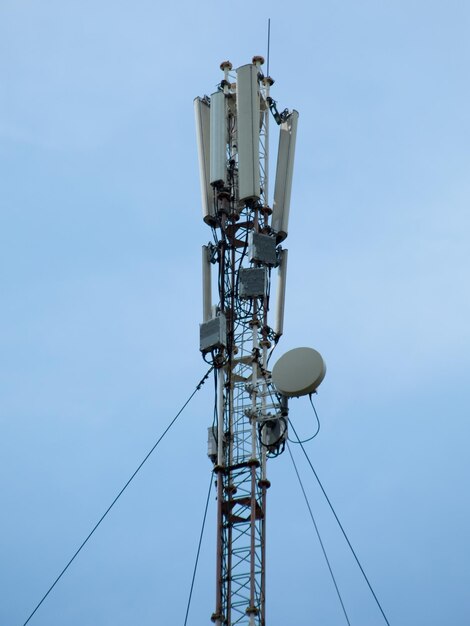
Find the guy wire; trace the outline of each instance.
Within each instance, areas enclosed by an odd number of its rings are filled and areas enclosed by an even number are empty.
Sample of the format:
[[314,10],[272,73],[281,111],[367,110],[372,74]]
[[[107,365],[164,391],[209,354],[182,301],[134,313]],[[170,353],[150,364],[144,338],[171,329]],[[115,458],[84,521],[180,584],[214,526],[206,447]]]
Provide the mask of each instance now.
[[59,574],[26,620],[22,626],[26,626],[67,570],[114,506],[124,492],[154,451],[173,425],[194,396],[203,385],[214,367],[212,365],[207,372],[197,385],[194,390],[171,421],[162,434],[155,443],[119,492],[87,536]]

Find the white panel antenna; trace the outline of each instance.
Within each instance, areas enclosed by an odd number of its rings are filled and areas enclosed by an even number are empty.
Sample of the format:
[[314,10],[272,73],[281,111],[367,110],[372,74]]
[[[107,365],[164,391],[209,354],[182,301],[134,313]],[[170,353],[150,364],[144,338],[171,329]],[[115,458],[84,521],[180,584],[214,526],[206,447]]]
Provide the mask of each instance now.
[[210,183],[214,186],[218,187],[225,186],[227,181],[227,145],[228,133],[226,109],[226,99],[223,91],[217,91],[211,95],[210,120]]
[[203,322],[209,321],[212,317],[212,300],[211,277],[211,273],[210,250],[208,246],[204,245],[202,247],[202,276],[203,298]]
[[295,110],[280,124],[280,134],[278,152],[278,157],[276,173],[273,210],[272,221],[272,228],[278,235],[278,241],[282,241],[287,237],[293,174],[295,150],[297,127],[299,114]]
[[209,181],[210,155],[210,107],[208,99],[194,98],[194,106],[199,165],[201,194],[203,215],[203,218],[206,223],[210,223],[215,220],[214,197],[214,193]]
[[239,195],[239,200],[257,200],[260,196],[259,133],[260,127],[260,98],[257,75],[259,70],[254,64],[248,64],[237,69],[237,124]]
[[276,338],[278,338],[283,334],[284,314],[285,305],[286,283],[287,272],[288,250],[284,248],[281,252],[280,261],[278,268],[278,278],[276,298],[275,321],[273,330]]

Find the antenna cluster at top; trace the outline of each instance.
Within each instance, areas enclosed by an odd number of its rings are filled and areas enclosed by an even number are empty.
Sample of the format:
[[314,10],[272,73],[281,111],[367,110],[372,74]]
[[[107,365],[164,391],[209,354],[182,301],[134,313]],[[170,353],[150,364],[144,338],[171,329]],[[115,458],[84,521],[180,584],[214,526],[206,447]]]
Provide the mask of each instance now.
[[[275,102],[270,95],[270,89],[274,82],[272,78],[263,74],[264,57],[255,56],[250,64],[243,65],[234,70],[230,61],[224,61],[220,66],[223,76],[216,91],[209,96],[194,99],[199,161],[203,216],[205,222],[214,227],[220,226],[223,214],[233,219],[246,207],[258,208],[265,217],[264,230],[275,235],[278,243],[287,237],[298,116],[298,112],[285,110],[280,114]],[[274,116],[280,132],[273,200],[271,204],[269,196],[269,114]]]

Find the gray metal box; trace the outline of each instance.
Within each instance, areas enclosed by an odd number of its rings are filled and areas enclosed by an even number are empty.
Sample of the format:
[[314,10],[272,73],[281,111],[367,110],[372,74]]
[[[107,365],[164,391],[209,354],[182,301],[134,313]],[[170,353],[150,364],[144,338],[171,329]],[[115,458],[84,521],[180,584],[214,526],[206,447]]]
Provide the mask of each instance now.
[[249,255],[250,261],[260,262],[271,266],[275,266],[277,262],[276,255],[276,242],[275,238],[269,235],[257,233],[252,231],[249,236]]
[[206,322],[200,324],[200,350],[204,353],[216,348],[225,347],[226,343],[226,320],[225,315],[219,314],[218,316]]
[[249,298],[263,296],[266,290],[266,269],[262,267],[263,268],[244,268],[239,270],[239,298]]

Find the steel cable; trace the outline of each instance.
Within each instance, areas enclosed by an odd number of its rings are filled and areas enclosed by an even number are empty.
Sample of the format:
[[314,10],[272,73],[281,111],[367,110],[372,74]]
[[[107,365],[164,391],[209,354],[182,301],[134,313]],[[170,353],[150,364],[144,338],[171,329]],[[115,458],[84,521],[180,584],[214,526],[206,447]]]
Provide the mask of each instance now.
[[323,553],[326,562],[335,588],[339,600],[348,625],[350,626],[350,622],[339,590],[336,580],[321,537],[306,493],[294,459],[288,442],[287,444],[287,448],[291,459],[306,503]]
[[212,366],[198,384],[192,393],[155,443],[149,451],[128,480],[111,503],[82,543],[56,578],[52,584],[23,624],[23,626],[26,626],[67,570],[89,540],[114,506],[124,492],[143,466],[165,436],[194,396],[206,381],[214,366]]
[[203,520],[201,529],[199,539],[195,562],[187,605],[185,618],[184,622],[184,626],[186,626],[188,618],[192,597],[192,596],[197,569],[200,553],[201,547],[205,526],[211,491],[212,489],[214,473],[211,473],[211,478],[204,511]]
[[387,625],[390,626],[389,622],[366,574],[356,554],[348,537],[324,488],[313,466],[303,445],[300,440],[296,431],[291,421],[289,419],[289,423],[294,433],[312,471],[331,510],[342,533],[367,584],[372,595]]

